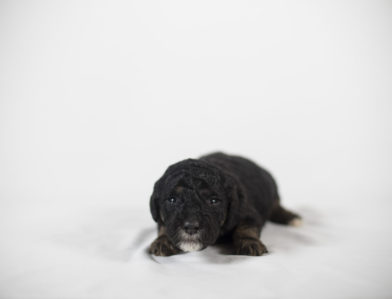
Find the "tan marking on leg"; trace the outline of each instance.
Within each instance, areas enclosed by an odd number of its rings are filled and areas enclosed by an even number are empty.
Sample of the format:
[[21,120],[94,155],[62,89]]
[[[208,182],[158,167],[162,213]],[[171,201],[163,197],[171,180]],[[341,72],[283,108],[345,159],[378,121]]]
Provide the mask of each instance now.
[[164,217],[162,212],[161,210],[160,215],[162,222],[164,222]]
[[168,256],[180,253],[181,251],[171,242],[166,234],[166,229],[164,226],[160,226],[162,227],[159,227],[158,237],[153,241],[149,248],[149,253],[158,256]]
[[166,234],[166,227],[165,226],[161,226],[159,229],[158,234],[158,236],[162,236],[162,235]]
[[240,226],[234,231],[233,236],[234,239],[239,238],[245,238],[243,237],[250,238],[254,238],[258,239],[259,237],[260,231],[258,228],[254,227],[243,226],[243,227]]
[[259,239],[260,232],[260,228],[252,226],[240,226],[233,232],[233,241],[235,249],[235,254],[241,255],[258,256],[268,252],[265,246]]

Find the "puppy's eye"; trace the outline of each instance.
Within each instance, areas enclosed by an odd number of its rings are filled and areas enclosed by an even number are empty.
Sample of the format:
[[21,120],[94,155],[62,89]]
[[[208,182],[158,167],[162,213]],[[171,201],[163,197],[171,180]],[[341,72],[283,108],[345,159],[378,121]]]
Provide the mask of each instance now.
[[171,204],[175,204],[176,202],[176,198],[172,197],[168,198],[167,201]]
[[216,205],[220,202],[219,199],[215,198],[211,198],[209,201],[211,205]]

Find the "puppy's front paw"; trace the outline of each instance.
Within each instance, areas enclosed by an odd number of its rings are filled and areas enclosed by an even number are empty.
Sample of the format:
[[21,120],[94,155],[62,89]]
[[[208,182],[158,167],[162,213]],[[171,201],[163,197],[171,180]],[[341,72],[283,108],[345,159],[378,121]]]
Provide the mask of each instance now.
[[151,244],[149,249],[149,253],[158,256],[168,256],[177,254],[181,252],[179,249],[174,246],[166,236],[160,236]]
[[238,241],[235,247],[235,254],[239,255],[260,256],[268,252],[266,247],[265,246],[260,240],[252,238],[243,238],[239,240]]

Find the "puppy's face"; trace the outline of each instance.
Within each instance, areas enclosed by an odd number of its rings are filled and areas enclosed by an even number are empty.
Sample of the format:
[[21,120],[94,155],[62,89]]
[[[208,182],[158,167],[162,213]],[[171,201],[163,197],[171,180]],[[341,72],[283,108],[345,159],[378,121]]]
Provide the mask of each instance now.
[[197,167],[192,167],[193,163],[183,163],[182,167],[178,167],[173,170],[169,168],[161,179],[156,184],[153,195],[151,199],[156,210],[158,220],[165,228],[165,232],[173,244],[185,252],[199,250],[203,249],[209,245],[214,244],[219,236],[221,227],[224,223],[227,215],[228,204],[224,190],[220,183],[216,173],[212,172],[208,169]]

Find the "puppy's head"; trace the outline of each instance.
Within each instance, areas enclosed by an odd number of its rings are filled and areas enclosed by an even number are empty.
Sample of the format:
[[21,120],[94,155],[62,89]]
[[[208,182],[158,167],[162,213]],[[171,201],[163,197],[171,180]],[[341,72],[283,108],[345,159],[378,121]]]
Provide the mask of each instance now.
[[228,175],[207,162],[198,160],[189,159],[177,163],[169,167],[164,174],[155,184],[153,193],[150,200],[150,206],[152,215],[155,221],[165,227],[165,233],[174,244],[183,251],[193,251],[203,249],[209,245],[215,243],[220,234],[222,227],[230,225],[238,211],[239,198],[240,194],[238,189],[232,178]]

